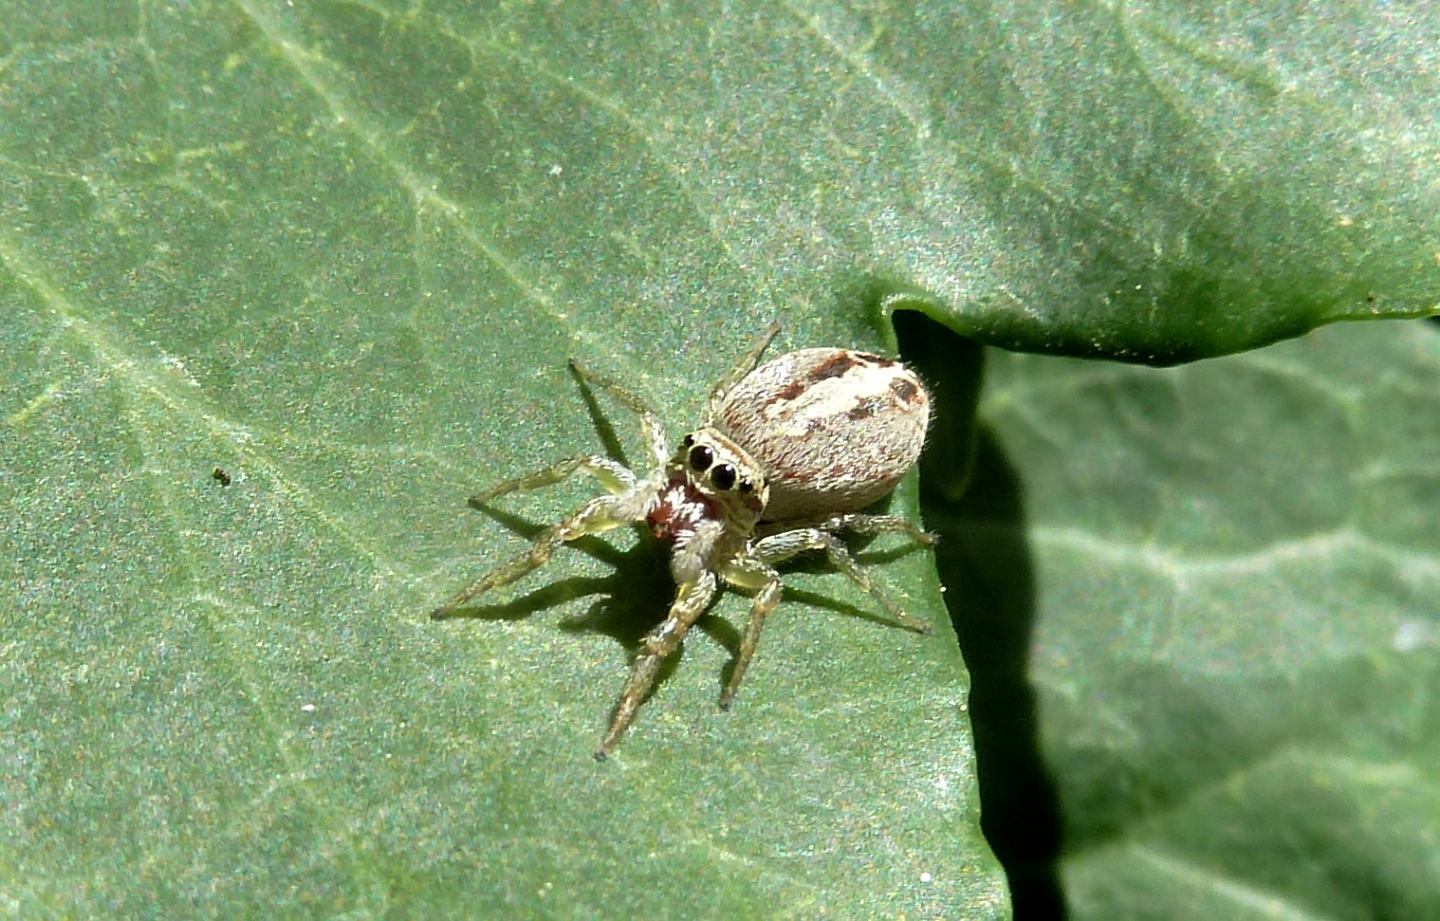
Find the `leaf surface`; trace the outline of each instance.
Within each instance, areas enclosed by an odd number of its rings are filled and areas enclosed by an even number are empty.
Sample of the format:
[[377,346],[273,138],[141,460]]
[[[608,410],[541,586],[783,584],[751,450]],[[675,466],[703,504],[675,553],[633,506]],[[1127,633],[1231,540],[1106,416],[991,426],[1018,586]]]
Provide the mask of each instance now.
[[[613,765],[587,761],[636,643],[667,601],[662,557],[624,537],[568,554],[479,621],[431,625],[422,612],[588,494],[579,484],[515,501],[491,518],[462,509],[462,498],[485,484],[580,450],[639,451],[621,411],[581,399],[563,364],[572,355],[627,381],[678,431],[695,419],[705,389],[759,326],[779,315],[786,346],[887,346],[884,310],[915,304],[980,341],[1157,363],[1242,349],[1336,319],[1425,313],[1437,287],[1432,12],[1317,12],[1304,28],[1273,14],[1182,6],[753,4],[620,13],[586,4],[365,3],[37,4],[0,0],[0,349],[5,369],[0,492],[12,522],[0,541],[15,602],[0,631],[5,723],[2,888],[21,911],[84,915],[168,908],[174,913],[661,913],[679,903],[704,912],[1002,914],[1004,890],[979,834],[963,665],[953,645],[886,627],[842,579],[802,568],[732,715],[713,706],[745,604],[730,597],[663,683]],[[945,618],[930,557],[878,545],[864,554],[882,582],[921,617]]]
[[[1440,337],[1433,322],[1328,329],[1266,349],[1164,371],[994,352],[988,358],[975,472],[963,499],[943,496],[944,476],[927,477],[927,522],[941,530],[940,562],[956,617],[974,683],[972,698],[987,832],[1017,885],[1016,912],[1063,897],[1072,918],[1429,917],[1440,911],[1435,828],[1440,827],[1440,784],[1432,767],[1440,757],[1440,563],[1434,522],[1440,521],[1440,436],[1432,406],[1440,380]],[[1043,865],[1058,855],[1058,877]]]

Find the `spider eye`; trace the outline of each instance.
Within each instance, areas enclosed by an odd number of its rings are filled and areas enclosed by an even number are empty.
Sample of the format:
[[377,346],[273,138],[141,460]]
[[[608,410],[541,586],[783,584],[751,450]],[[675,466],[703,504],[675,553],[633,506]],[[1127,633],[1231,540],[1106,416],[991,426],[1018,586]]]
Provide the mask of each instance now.
[[738,489],[741,493],[748,494],[754,490],[754,484],[748,480],[742,480],[739,484]]
[[[691,468],[697,472],[703,472],[711,467],[715,459],[713,451],[709,447],[702,445],[692,447],[688,455],[688,461]],[[687,435],[687,441],[691,440]]]
[[694,438],[692,434],[686,434],[682,441],[682,446],[687,449],[694,445]]
[[722,490],[728,490],[734,485],[737,475],[735,470],[730,464],[719,464],[711,471],[711,481],[718,488]]

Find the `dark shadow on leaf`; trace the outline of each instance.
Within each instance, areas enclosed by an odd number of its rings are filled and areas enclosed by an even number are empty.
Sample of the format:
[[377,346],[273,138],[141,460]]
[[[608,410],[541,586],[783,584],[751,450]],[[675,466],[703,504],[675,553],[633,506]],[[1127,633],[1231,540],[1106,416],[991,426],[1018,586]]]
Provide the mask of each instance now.
[[[550,564],[525,578],[538,581],[552,580],[527,593],[496,602],[474,603],[439,618],[443,620],[519,620],[587,596],[596,596],[583,615],[562,619],[558,628],[568,633],[592,633],[610,637],[632,655],[638,652],[647,633],[663,621],[676,592],[668,567],[669,547],[644,534],[630,549],[620,550],[599,536],[586,537],[558,549]],[[735,626],[708,613],[697,622],[695,628],[725,648],[734,657],[738,652],[741,634]],[[564,576],[564,557],[568,548],[580,549],[611,569],[606,575],[589,577]],[[480,509],[521,536],[532,538],[547,527],[486,506]],[[673,672],[683,655],[683,650],[665,661],[655,684],[657,689]]]
[[[784,592],[782,604],[811,607],[888,627],[892,627],[907,633],[913,632],[908,628],[893,621],[877,603],[870,607],[839,600],[829,596],[809,591],[787,588]],[[844,589],[854,585],[847,580],[843,585]],[[856,595],[863,600],[867,596],[857,591]]]
[[947,588],[946,600],[971,679],[969,710],[973,727],[984,833],[1007,874],[1016,919],[1065,917],[1065,909],[1058,873],[1063,828],[1054,780],[1041,754],[1036,696],[1028,678],[1028,655],[1036,610],[1033,564],[1026,540],[1022,483],[992,431],[975,421],[984,354],[978,343],[953,335],[914,312],[899,312],[893,317],[903,356],[916,367],[933,391],[935,411],[929,444],[921,463],[921,508],[926,525],[942,535],[935,552],[940,579]]
[[866,568],[882,565],[916,553],[924,552],[928,546],[912,540],[907,537],[904,543],[872,551],[859,552],[853,554],[856,561]]
[[646,633],[663,621],[676,592],[668,567],[668,555],[664,546],[648,536],[643,537],[625,552],[616,552],[614,560],[606,562],[613,568],[598,580],[597,596],[585,613],[562,621],[561,629],[571,633],[595,633],[611,637],[632,653],[638,650]]
[[586,577],[576,577],[553,582],[529,593],[499,603],[479,603],[468,605],[434,618],[438,620],[481,620],[498,621],[521,620],[531,615],[604,590],[608,580]]
[[[591,595],[596,597],[583,614],[562,620],[558,628],[569,633],[593,633],[610,637],[633,655],[640,649],[644,636],[663,620],[676,591],[668,569],[669,548],[643,533],[633,547],[622,551],[600,537],[587,537],[559,549],[551,563],[525,578],[544,581],[548,572],[552,580],[527,593],[499,601],[472,604],[447,615],[442,620],[519,620]],[[786,588],[781,607],[771,618],[808,606],[900,629],[878,606],[873,609],[810,591]],[[727,650],[731,658],[720,674],[721,687],[730,679],[741,642],[741,627],[709,612],[696,623],[696,629]],[[577,548],[612,568],[608,575],[589,577],[564,576],[562,566],[567,547]],[[524,538],[533,538],[547,526],[484,505],[480,510]],[[833,572],[821,554],[806,555],[799,566],[786,564],[781,571]],[[918,551],[918,545],[908,544],[863,556],[865,563],[881,562]],[[657,680],[656,689],[674,672],[683,650],[666,661]],[[746,599],[746,593],[725,589]]]
[[[528,541],[532,540],[553,523],[540,524],[516,514],[497,508],[492,504],[470,506]],[[608,565],[619,566],[622,552],[602,537],[596,536],[587,536],[568,543],[564,547],[578,550]],[[565,548],[556,552],[558,556]]]
[[[443,620],[518,620],[587,596],[596,596],[584,614],[562,620],[559,628],[570,633],[597,633],[614,639],[632,655],[638,652],[646,634],[663,620],[676,592],[668,567],[669,549],[640,528],[642,538],[627,550],[620,550],[599,535],[582,538],[559,548],[550,564],[525,578],[538,581],[561,565],[567,548],[578,549],[611,568],[611,573],[598,577],[559,577],[532,591],[500,601],[471,604],[439,618]],[[878,607],[863,607],[813,592],[785,588],[782,605],[816,607],[903,630]],[[733,672],[742,637],[740,627],[708,612],[698,620],[695,627],[727,650],[731,657],[719,678],[722,688]],[[578,384],[607,455],[625,464],[625,456],[616,434],[587,384],[576,374]],[[470,506],[528,541],[538,537],[551,523],[538,523],[496,506],[493,501]],[[917,543],[905,539],[897,545],[855,554],[857,561],[866,566],[882,564],[924,549]],[[783,565],[782,572],[834,572],[818,551]],[[683,655],[683,649],[664,663],[651,694],[670,677]],[[852,535],[849,540],[853,547],[866,548],[880,535]],[[875,511],[883,511],[888,499]]]
[[[577,383],[588,413],[607,456],[629,467],[630,465],[615,429],[608,417],[602,410],[590,386],[573,366],[569,366],[570,373]],[[638,420],[632,420],[637,430],[639,425]],[[646,471],[636,471],[637,475],[643,475]],[[625,412],[633,418],[633,413]]]

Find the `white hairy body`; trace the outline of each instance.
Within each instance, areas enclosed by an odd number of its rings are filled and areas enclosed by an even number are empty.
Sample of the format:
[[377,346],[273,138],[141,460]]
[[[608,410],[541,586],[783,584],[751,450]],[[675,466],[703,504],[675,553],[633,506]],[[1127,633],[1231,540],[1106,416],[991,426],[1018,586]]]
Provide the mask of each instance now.
[[928,394],[915,374],[898,362],[865,353],[833,348],[811,348],[788,353],[755,369],[730,391],[717,413],[716,427],[746,447],[751,457],[767,474],[771,492],[763,517],[769,522],[862,510],[888,494],[917,460],[924,443],[929,414]]
[[881,592],[850,555],[837,532],[904,532],[923,544],[934,537],[898,516],[860,514],[860,510],[887,495],[918,460],[928,425],[930,399],[918,377],[901,363],[872,354],[837,348],[805,349],[788,353],[756,368],[760,356],[779,328],[774,324],[754,342],[740,363],[712,389],[704,425],[688,434],[673,451],[656,415],[627,389],[572,362],[582,377],[637,413],[654,467],[642,477],[607,457],[592,455],[571,458],[539,472],[502,483],[470,500],[477,507],[504,493],[552,484],[580,469],[592,474],[610,490],[539,536],[527,552],[481,577],[433,612],[436,618],[449,616],[481,594],[512,582],[545,563],[560,544],[631,522],[644,522],[655,537],[672,545],[670,569],[678,590],[666,619],[648,635],[595,756],[603,759],[628,727],[665,661],[710,603],[721,581],[755,593],[739,653],[720,702],[728,709],[757,646],[764,620],[780,601],[782,582],[774,565],[809,549],[824,551],[832,565],[881,602],[894,618],[915,630],[929,631]]

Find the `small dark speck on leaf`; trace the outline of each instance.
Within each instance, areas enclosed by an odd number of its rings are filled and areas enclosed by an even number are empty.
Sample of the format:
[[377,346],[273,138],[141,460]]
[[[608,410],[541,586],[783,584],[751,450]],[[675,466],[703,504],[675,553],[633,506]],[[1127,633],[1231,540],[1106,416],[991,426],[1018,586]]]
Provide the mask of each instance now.
[[230,474],[220,466],[215,466],[211,473],[211,477],[223,487],[231,485],[232,480]]

